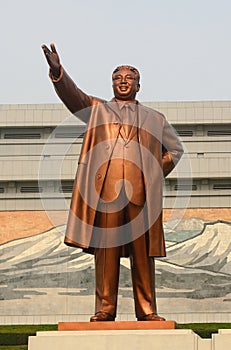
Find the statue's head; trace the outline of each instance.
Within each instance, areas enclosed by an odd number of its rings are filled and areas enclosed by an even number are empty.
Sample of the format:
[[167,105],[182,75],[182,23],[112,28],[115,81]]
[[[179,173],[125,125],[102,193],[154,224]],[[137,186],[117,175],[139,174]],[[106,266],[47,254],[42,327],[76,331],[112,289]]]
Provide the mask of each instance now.
[[121,65],[123,66],[118,66],[113,72],[112,74],[113,88],[115,98],[119,100],[129,101],[130,100],[134,100],[137,92],[140,90],[140,83],[139,85],[140,76],[139,71],[134,67],[127,65]]

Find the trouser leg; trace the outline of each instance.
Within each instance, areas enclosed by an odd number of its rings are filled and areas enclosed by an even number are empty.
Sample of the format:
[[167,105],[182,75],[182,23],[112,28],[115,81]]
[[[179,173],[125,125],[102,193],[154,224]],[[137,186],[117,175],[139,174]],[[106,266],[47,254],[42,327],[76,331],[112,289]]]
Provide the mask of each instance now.
[[120,260],[120,252],[118,247],[111,248],[100,248],[96,249],[95,256],[96,284],[95,307],[95,311],[96,313],[100,311],[109,313],[114,317],[116,316],[116,312],[118,291],[119,276]]
[[[141,236],[132,241],[129,246],[131,265],[131,269],[133,288],[135,307],[136,316],[137,318],[153,313],[157,312],[156,306],[155,283],[155,279],[154,258],[149,256],[148,251],[148,233],[144,234],[141,234]],[[138,211],[142,209],[132,204],[129,204],[128,213],[131,220],[135,213],[136,216]],[[146,220],[144,216],[143,221]]]
[[135,305],[135,310],[137,318],[153,313],[156,313],[156,300],[155,291],[154,258],[148,256],[147,251],[145,234],[132,243],[131,266],[132,279],[133,285],[133,289]]
[[[119,276],[120,264],[120,252],[121,248],[120,246],[110,247],[110,238],[108,239],[109,247],[103,248],[99,247],[95,249],[95,281],[96,285],[95,296],[95,313],[100,312],[106,312],[110,314],[114,317],[116,316],[117,301],[118,293]],[[116,207],[114,202],[109,204],[101,204],[100,210],[97,214],[96,224],[98,228],[102,228],[105,230],[122,225],[123,223],[124,213],[121,211],[116,212]]]

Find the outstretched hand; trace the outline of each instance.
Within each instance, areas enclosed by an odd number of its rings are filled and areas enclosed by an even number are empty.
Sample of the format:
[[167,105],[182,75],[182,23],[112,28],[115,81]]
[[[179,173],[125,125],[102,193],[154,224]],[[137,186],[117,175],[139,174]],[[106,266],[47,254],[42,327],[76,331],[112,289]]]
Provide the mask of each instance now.
[[55,77],[59,77],[60,73],[60,61],[59,56],[57,52],[54,44],[52,44],[50,45],[51,51],[46,45],[42,45],[42,48],[45,55],[47,61],[50,67],[51,71],[51,72]]

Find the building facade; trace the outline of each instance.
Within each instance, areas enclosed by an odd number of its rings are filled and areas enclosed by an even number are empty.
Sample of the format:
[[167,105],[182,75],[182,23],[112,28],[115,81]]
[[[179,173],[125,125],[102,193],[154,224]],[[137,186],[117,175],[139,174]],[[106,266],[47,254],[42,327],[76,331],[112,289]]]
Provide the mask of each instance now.
[[[69,120],[70,114],[62,104],[38,105],[0,105],[0,139],[2,151],[0,155],[1,172],[0,179],[0,210],[43,210],[40,199],[41,192],[48,197],[56,198],[56,205],[53,209],[65,210],[66,206],[62,204],[59,193],[64,193],[66,200],[70,200],[80,150],[85,127],[77,118]],[[175,171],[165,180],[165,208],[171,208],[177,194],[179,197],[191,194],[187,208],[229,208],[231,203],[231,117],[231,101],[215,101],[213,102],[153,102],[144,104],[164,113],[169,121],[174,127],[184,143],[185,153],[184,157],[190,162],[191,169]],[[44,159],[51,164],[62,160],[62,172],[60,176],[54,173],[39,177],[41,165]]]

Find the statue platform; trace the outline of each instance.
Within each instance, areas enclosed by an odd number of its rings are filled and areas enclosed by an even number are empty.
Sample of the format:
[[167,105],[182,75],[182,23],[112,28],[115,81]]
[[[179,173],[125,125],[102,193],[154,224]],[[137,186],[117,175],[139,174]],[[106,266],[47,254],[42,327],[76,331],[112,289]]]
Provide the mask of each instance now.
[[170,329],[175,329],[175,321],[116,321],[108,322],[58,322],[58,331],[76,331],[107,330],[148,330],[153,329],[151,330]]

